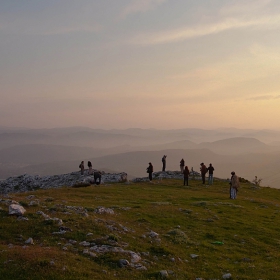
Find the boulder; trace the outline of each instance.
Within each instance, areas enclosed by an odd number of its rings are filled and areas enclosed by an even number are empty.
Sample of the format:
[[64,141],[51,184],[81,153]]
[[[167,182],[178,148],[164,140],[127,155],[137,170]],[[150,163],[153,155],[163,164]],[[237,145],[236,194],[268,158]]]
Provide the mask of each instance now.
[[22,216],[26,211],[23,207],[17,204],[11,204],[9,207],[9,215],[11,215]]

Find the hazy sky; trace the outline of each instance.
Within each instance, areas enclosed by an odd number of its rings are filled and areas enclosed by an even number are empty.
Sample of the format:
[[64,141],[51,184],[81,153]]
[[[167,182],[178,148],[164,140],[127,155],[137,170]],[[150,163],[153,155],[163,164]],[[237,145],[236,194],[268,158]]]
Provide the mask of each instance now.
[[134,127],[168,129],[193,127],[206,128],[228,127],[280,129],[280,0],[264,0],[80,0],[0,0],[0,126],[21,126],[33,128],[82,125],[97,128],[123,128]]

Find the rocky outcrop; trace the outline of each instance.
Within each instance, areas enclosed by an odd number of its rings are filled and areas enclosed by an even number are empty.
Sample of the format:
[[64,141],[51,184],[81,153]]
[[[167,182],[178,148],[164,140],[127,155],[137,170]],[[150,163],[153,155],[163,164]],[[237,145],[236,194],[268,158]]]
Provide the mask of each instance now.
[[[153,179],[161,180],[164,179],[182,179],[183,181],[183,174],[179,171],[161,171],[157,172],[154,172],[153,175]],[[201,179],[201,174],[195,171],[194,171],[190,173],[190,179]],[[147,177],[140,178],[136,178],[131,181],[135,182],[142,182],[149,181],[148,175]]]
[[[0,182],[0,194],[17,193],[22,192],[33,191],[39,189],[43,189],[58,188],[64,186],[68,186],[70,187],[82,185],[89,185],[94,183],[94,179],[93,175],[81,175],[79,171],[66,174],[49,176],[45,176],[41,177],[37,175],[33,176],[27,174],[16,177],[11,177],[7,179]],[[127,174],[123,172],[124,173],[116,173],[112,174],[108,173],[103,173],[101,179],[101,184],[108,183],[119,182],[123,182],[127,181]]]

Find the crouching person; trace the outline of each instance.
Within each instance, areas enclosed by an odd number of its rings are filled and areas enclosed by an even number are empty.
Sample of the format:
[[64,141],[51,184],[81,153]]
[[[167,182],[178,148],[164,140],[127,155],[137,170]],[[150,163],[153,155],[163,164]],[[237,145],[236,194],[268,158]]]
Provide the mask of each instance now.
[[99,171],[95,171],[93,175],[94,175],[94,181],[96,185],[102,184],[101,183],[101,172]]

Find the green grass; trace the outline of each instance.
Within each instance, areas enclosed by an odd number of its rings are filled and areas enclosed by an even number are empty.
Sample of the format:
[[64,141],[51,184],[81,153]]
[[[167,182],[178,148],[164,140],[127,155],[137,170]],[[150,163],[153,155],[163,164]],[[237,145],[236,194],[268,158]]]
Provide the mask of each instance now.
[[[280,190],[269,188],[256,188],[250,184],[242,184],[236,200],[229,200],[228,182],[215,181],[213,186],[204,186],[198,181],[190,181],[190,187],[183,187],[181,180],[164,180],[160,182],[147,183],[113,184],[102,186],[40,190],[23,194],[10,194],[12,199],[20,202],[25,208],[28,221],[18,221],[16,217],[8,215],[8,206],[1,204],[0,217],[0,279],[56,279],[159,279],[159,270],[169,270],[170,279],[195,279],[200,277],[206,279],[222,279],[222,274],[231,273],[233,279],[279,279],[280,269],[280,236],[279,232],[280,216]],[[96,258],[83,254],[83,247],[78,244],[83,241],[119,247],[141,254],[141,263],[146,266],[147,271],[139,271],[132,267],[122,268],[118,267],[118,260],[124,259],[130,260],[130,256],[122,253],[112,253],[98,254]],[[73,230],[61,235],[51,234],[58,231],[59,227],[56,221],[46,221],[36,211],[41,211],[53,218],[63,219],[63,226]],[[115,214],[98,214],[93,211],[99,206],[113,208]],[[38,206],[28,206],[27,197],[33,193],[40,202]],[[33,237],[35,245],[24,247],[24,243],[29,237]],[[76,213],[65,206],[81,206],[81,213]],[[158,233],[160,238],[155,239],[148,236],[151,231]],[[70,239],[78,241],[73,246],[67,244]],[[190,254],[199,255],[194,259],[190,258]],[[88,217],[82,215],[87,210]],[[67,251],[62,249],[67,245]]]

